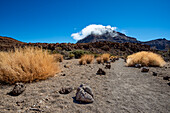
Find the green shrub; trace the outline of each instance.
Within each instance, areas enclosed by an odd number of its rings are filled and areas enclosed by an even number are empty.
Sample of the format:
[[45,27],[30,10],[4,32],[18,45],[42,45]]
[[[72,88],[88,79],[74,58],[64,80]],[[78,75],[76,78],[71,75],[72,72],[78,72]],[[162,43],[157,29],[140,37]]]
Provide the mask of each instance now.
[[74,58],[76,56],[72,53],[70,53],[69,56],[70,59]]
[[101,56],[101,54],[94,54],[95,59],[96,58]]
[[89,51],[79,50],[73,50],[75,51],[71,51],[70,54],[74,54],[75,56],[75,58],[79,58],[83,55],[86,54],[90,54],[90,52]]

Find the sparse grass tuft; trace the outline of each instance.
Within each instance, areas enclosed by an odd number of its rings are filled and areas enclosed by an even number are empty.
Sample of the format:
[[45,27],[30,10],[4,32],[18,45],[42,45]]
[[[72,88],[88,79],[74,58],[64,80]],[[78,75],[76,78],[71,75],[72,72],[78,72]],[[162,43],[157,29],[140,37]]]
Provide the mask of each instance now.
[[94,56],[92,55],[88,55],[86,54],[82,56],[79,62],[80,65],[91,64],[93,62],[94,58]]
[[131,55],[130,54],[127,58],[127,64],[125,65],[130,66],[134,66],[136,64],[142,64],[144,66],[156,66],[163,67],[166,63],[161,56],[152,52],[149,52],[144,51],[136,53],[135,53]]
[[105,63],[106,62],[109,61],[110,54],[106,53],[104,54],[102,54],[101,57]]
[[82,65],[86,65],[87,64],[85,60],[80,59],[79,64]]
[[13,84],[17,82],[25,82],[23,83],[37,81],[46,79],[53,76],[57,73],[60,72],[59,66],[58,65],[56,61],[55,63],[55,59],[54,56],[49,54],[48,52],[38,48],[34,48],[28,47],[30,48],[25,48],[15,49],[15,51],[4,52],[0,52],[0,81],[4,83]]
[[104,62],[102,57],[97,57],[96,60],[98,64],[103,63]]

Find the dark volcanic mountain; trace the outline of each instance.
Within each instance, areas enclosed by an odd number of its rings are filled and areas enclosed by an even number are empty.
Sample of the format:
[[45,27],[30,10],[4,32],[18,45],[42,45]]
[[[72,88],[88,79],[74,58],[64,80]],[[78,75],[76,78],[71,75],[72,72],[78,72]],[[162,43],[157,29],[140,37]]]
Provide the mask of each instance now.
[[136,38],[126,36],[125,34],[118,32],[114,31],[111,33],[106,33],[102,35],[98,35],[92,34],[88,36],[83,39],[78,41],[77,43],[83,43],[96,42],[107,41],[114,42],[123,43],[127,42],[134,43],[140,43],[140,41],[136,40]]
[[78,41],[77,43],[83,43],[98,42],[108,41],[111,42],[126,43],[126,42],[135,43],[145,44],[150,46],[155,49],[162,50],[166,50],[170,48],[170,41],[165,39],[159,39],[143,42],[139,41],[135,38],[127,36],[125,34],[118,32],[114,31],[110,33],[106,33],[102,35],[97,35],[93,34],[89,35],[83,39]]
[[170,40],[166,40],[165,38],[161,39],[158,39],[145,42],[142,42],[143,44],[150,45],[150,47],[161,50],[166,50],[170,48]]
[[6,51],[10,49],[15,47],[19,47],[24,44],[25,44],[25,43],[14,39],[9,37],[4,37],[0,36],[0,50]]

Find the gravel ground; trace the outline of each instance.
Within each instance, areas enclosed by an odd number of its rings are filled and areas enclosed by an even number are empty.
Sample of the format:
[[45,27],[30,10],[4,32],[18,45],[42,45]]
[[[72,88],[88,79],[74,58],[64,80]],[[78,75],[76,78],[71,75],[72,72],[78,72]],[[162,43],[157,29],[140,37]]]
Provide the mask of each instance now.
[[[149,73],[142,73],[141,69],[130,67],[125,67],[125,62],[121,59],[111,64],[111,69],[105,69],[105,65],[95,63],[81,66],[78,64],[78,60],[74,59],[72,60],[65,60],[60,64],[62,68],[62,72],[51,78],[47,80],[26,84],[26,91],[18,96],[11,96],[6,94],[12,90],[13,86],[4,85],[0,84],[0,112],[3,113],[31,112],[33,113],[37,112],[54,113],[87,113],[123,113],[127,112],[134,113],[140,112],[143,113],[168,113],[170,110],[170,86],[168,85],[169,81],[167,80],[163,80],[163,77],[170,76],[170,62],[165,67],[161,68],[157,67],[151,67]],[[75,101],[76,89],[83,83],[88,85],[92,88],[94,95],[95,102],[89,104],[81,104]],[[59,91],[63,87],[71,87],[75,90],[68,94],[60,94]],[[96,75],[96,71],[100,68],[104,69],[107,75]],[[153,76],[152,73],[153,71],[158,73],[158,76]],[[63,66],[66,65],[66,68]],[[65,76],[62,75],[65,74]]]

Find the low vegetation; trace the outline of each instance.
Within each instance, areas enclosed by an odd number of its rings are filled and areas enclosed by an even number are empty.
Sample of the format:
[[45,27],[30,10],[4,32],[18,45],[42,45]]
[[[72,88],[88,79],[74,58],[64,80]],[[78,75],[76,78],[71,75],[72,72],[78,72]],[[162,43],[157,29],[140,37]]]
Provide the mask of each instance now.
[[130,66],[135,66],[135,64],[142,64],[142,66],[156,66],[163,67],[166,63],[161,56],[152,52],[149,52],[144,51],[136,53],[135,53],[131,55],[130,54],[127,58],[127,64],[125,65]]
[[82,56],[79,62],[80,65],[91,64],[93,62],[94,58],[94,57],[95,56],[86,54]]
[[0,82],[11,84],[13,84],[17,82],[30,82],[42,80],[46,79],[49,77],[53,76],[60,71],[58,64],[55,60],[54,56],[49,54],[48,52],[38,48],[32,48],[28,47],[30,48],[25,48],[15,49],[15,51],[4,52],[0,52]]
[[105,54],[101,54],[103,55],[97,57],[96,60],[98,64],[103,63],[105,63],[109,61],[110,59],[110,54],[106,53]]
[[104,54],[102,54],[101,57],[105,63],[106,62],[109,61],[110,55],[111,54],[106,53]]
[[97,63],[99,64],[104,62],[102,57],[100,56],[96,58]]
[[74,54],[74,57],[78,59],[79,57],[80,59],[83,55],[87,54],[91,54],[90,53],[89,51],[79,50],[73,50],[75,51],[71,51],[70,54]]

